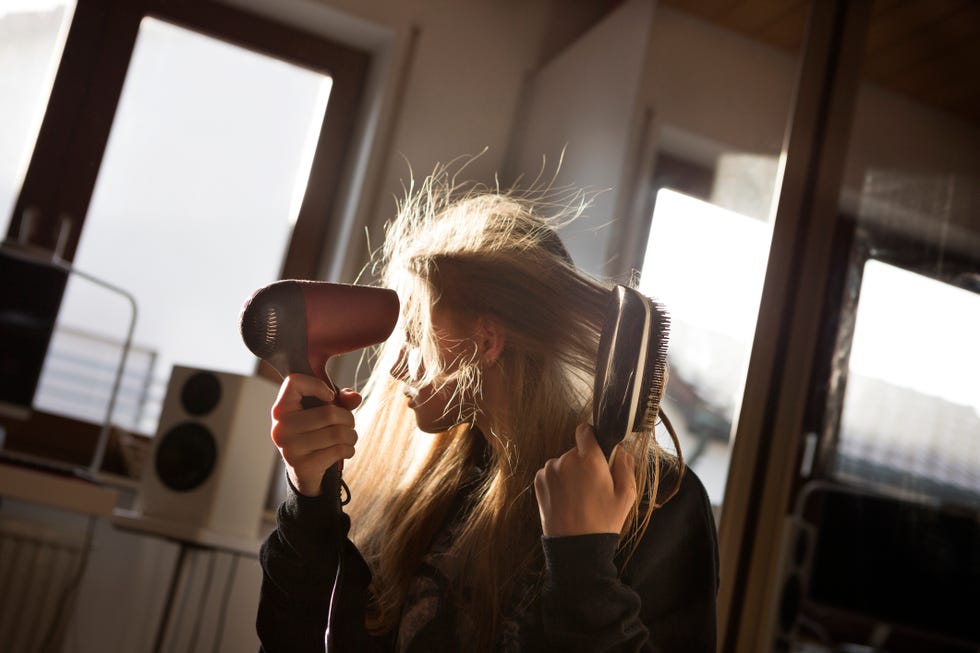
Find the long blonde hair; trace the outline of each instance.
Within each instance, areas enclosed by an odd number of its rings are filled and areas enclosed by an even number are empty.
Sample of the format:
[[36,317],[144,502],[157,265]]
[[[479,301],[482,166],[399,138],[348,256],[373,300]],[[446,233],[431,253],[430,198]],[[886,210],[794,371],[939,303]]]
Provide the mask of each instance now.
[[[555,231],[556,225],[573,218],[586,206],[580,201],[555,203],[547,193],[517,192],[456,183],[445,168],[439,169],[401,202],[396,218],[388,224],[377,267],[384,285],[397,291],[403,303],[399,326],[379,353],[358,414],[359,450],[344,472],[351,489],[352,536],[373,571],[371,629],[384,632],[396,628],[411,582],[421,562],[448,518],[455,499],[470,480],[479,444],[473,432],[473,414],[460,414],[458,426],[433,436],[419,432],[397,381],[388,374],[407,340],[419,349],[425,363],[423,383],[453,383],[460,395],[476,397],[480,394],[480,362],[474,360],[440,361],[431,317],[436,307],[462,317],[492,316],[506,331],[506,345],[498,362],[506,379],[508,414],[495,417],[495,431],[486,434],[486,468],[473,487],[448,553],[454,572],[449,580],[459,611],[460,627],[477,650],[489,650],[510,605],[530,596],[516,596],[541,577],[540,521],[533,492],[534,475],[547,459],[559,456],[573,446],[576,424],[589,420],[595,358],[610,287],[576,269]],[[652,431],[634,435],[623,444],[635,456],[638,499],[623,530],[620,545],[629,554],[656,509],[662,470],[681,471],[681,462],[659,448]],[[557,204],[571,209],[555,214]]]

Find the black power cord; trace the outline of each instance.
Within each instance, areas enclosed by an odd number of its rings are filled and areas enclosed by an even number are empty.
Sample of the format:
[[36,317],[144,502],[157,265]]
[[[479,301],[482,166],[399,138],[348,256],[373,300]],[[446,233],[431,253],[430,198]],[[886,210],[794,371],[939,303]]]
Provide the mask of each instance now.
[[[344,569],[343,563],[344,544],[345,538],[342,532],[338,530],[338,558],[335,576],[329,599],[327,625],[325,633],[325,645],[326,653],[334,653],[332,628],[334,613],[335,603],[339,589],[343,581]],[[349,488],[340,476],[339,468],[336,476],[339,481],[338,496],[338,505],[337,512],[341,514],[341,508],[350,502],[350,492]],[[325,485],[328,485],[325,478]]]

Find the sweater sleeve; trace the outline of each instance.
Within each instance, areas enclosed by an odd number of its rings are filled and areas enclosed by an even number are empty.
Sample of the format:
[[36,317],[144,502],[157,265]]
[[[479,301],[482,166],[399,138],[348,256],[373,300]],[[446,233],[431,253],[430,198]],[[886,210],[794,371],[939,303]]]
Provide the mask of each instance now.
[[262,652],[323,653],[332,590],[337,572],[338,555],[343,556],[342,578],[335,601],[332,629],[332,636],[338,651],[366,651],[383,650],[383,642],[369,635],[364,625],[371,573],[359,552],[347,537],[351,519],[340,509],[339,496],[340,475],[336,470],[329,470],[325,478],[325,492],[317,497],[301,496],[290,483],[286,498],[277,510],[277,527],[264,542],[260,554],[263,576],[256,625]]
[[717,573],[717,540],[709,502],[700,481],[688,470],[678,494],[656,511],[636,550],[619,574],[616,562],[617,534],[599,534],[570,537],[544,537],[545,577],[542,592],[542,619],[548,649],[596,653],[602,651],[636,651],[713,653],[715,649]]

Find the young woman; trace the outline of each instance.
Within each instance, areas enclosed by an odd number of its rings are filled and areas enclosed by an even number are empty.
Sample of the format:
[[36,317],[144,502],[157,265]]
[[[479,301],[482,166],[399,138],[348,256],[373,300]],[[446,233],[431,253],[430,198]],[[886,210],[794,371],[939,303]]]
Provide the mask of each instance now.
[[[717,547],[710,505],[701,483],[680,459],[661,449],[650,431],[629,436],[606,462],[588,424],[597,345],[610,288],[576,269],[543,209],[555,210],[543,197],[455,187],[443,171],[409,194],[387,230],[379,267],[385,285],[396,290],[402,303],[399,327],[382,349],[364,397],[346,388],[338,397],[314,377],[292,375],[285,380],[273,409],[272,438],[285,461],[290,490],[262,552],[264,577],[257,624],[264,651],[321,651],[332,600],[331,638],[337,651],[714,651]],[[345,513],[338,509],[339,478],[332,465],[347,458],[343,474],[352,496]],[[302,410],[301,397],[317,396],[328,405]],[[343,556],[343,579],[331,600],[338,556]]]

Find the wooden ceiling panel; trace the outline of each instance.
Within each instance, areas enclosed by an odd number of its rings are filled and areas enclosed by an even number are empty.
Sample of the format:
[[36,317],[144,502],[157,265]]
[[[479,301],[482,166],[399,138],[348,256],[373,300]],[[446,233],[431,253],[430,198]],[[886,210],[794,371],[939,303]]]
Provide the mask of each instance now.
[[894,9],[898,5],[908,2],[908,0],[876,0],[872,8],[872,20],[875,20],[879,16]]
[[980,51],[971,43],[964,42],[958,47],[947,50],[941,57],[927,61],[923,61],[907,69],[904,74],[892,81],[895,87],[911,95],[918,97],[929,97],[936,101],[956,95],[954,91],[958,87],[977,86],[976,74],[980,67]]
[[[980,0],[875,0],[863,73],[866,78],[891,90],[908,95],[921,102],[949,112],[975,125],[980,124]],[[802,43],[811,0],[659,0],[664,4],[783,50],[798,52]]]
[[909,68],[929,63],[944,58],[948,52],[965,47],[970,50],[970,43],[975,39],[980,38],[980,5],[973,4],[965,6],[947,15],[943,20],[934,22],[911,34],[903,41],[873,51],[869,48],[866,57],[864,71],[867,76],[885,85],[890,85],[906,73]]
[[975,116],[980,116],[980,85],[974,84],[970,85],[962,84],[953,89],[953,95],[945,98],[937,99],[937,104],[951,113],[956,114],[967,114]]
[[724,14],[719,16],[726,26],[736,31],[750,35],[756,35],[772,23],[777,22],[796,8],[797,2],[785,0],[743,0],[731,6]]
[[783,49],[791,51],[798,52],[803,41],[809,10],[809,1],[802,0],[794,3],[791,9],[776,20],[754,33],[757,39]]
[[964,117],[971,115],[971,109],[968,104],[959,108],[955,98],[965,98],[971,96],[970,89],[980,85],[977,74],[980,69],[980,50],[977,46],[975,36],[953,37],[946,33],[939,33],[935,37],[931,51],[906,46],[905,51],[914,51],[919,57],[900,68],[892,69],[888,76],[879,76],[868,70],[868,77],[887,87],[944,108]]
[[676,7],[686,12],[696,16],[715,21],[721,16],[728,12],[734,6],[739,4],[745,0],[660,0],[664,4]]
[[910,0],[892,5],[889,9],[873,16],[870,30],[868,35],[867,52],[874,53],[885,48],[902,48],[921,31],[930,29],[933,24],[942,22],[947,18],[974,3],[974,0]]

